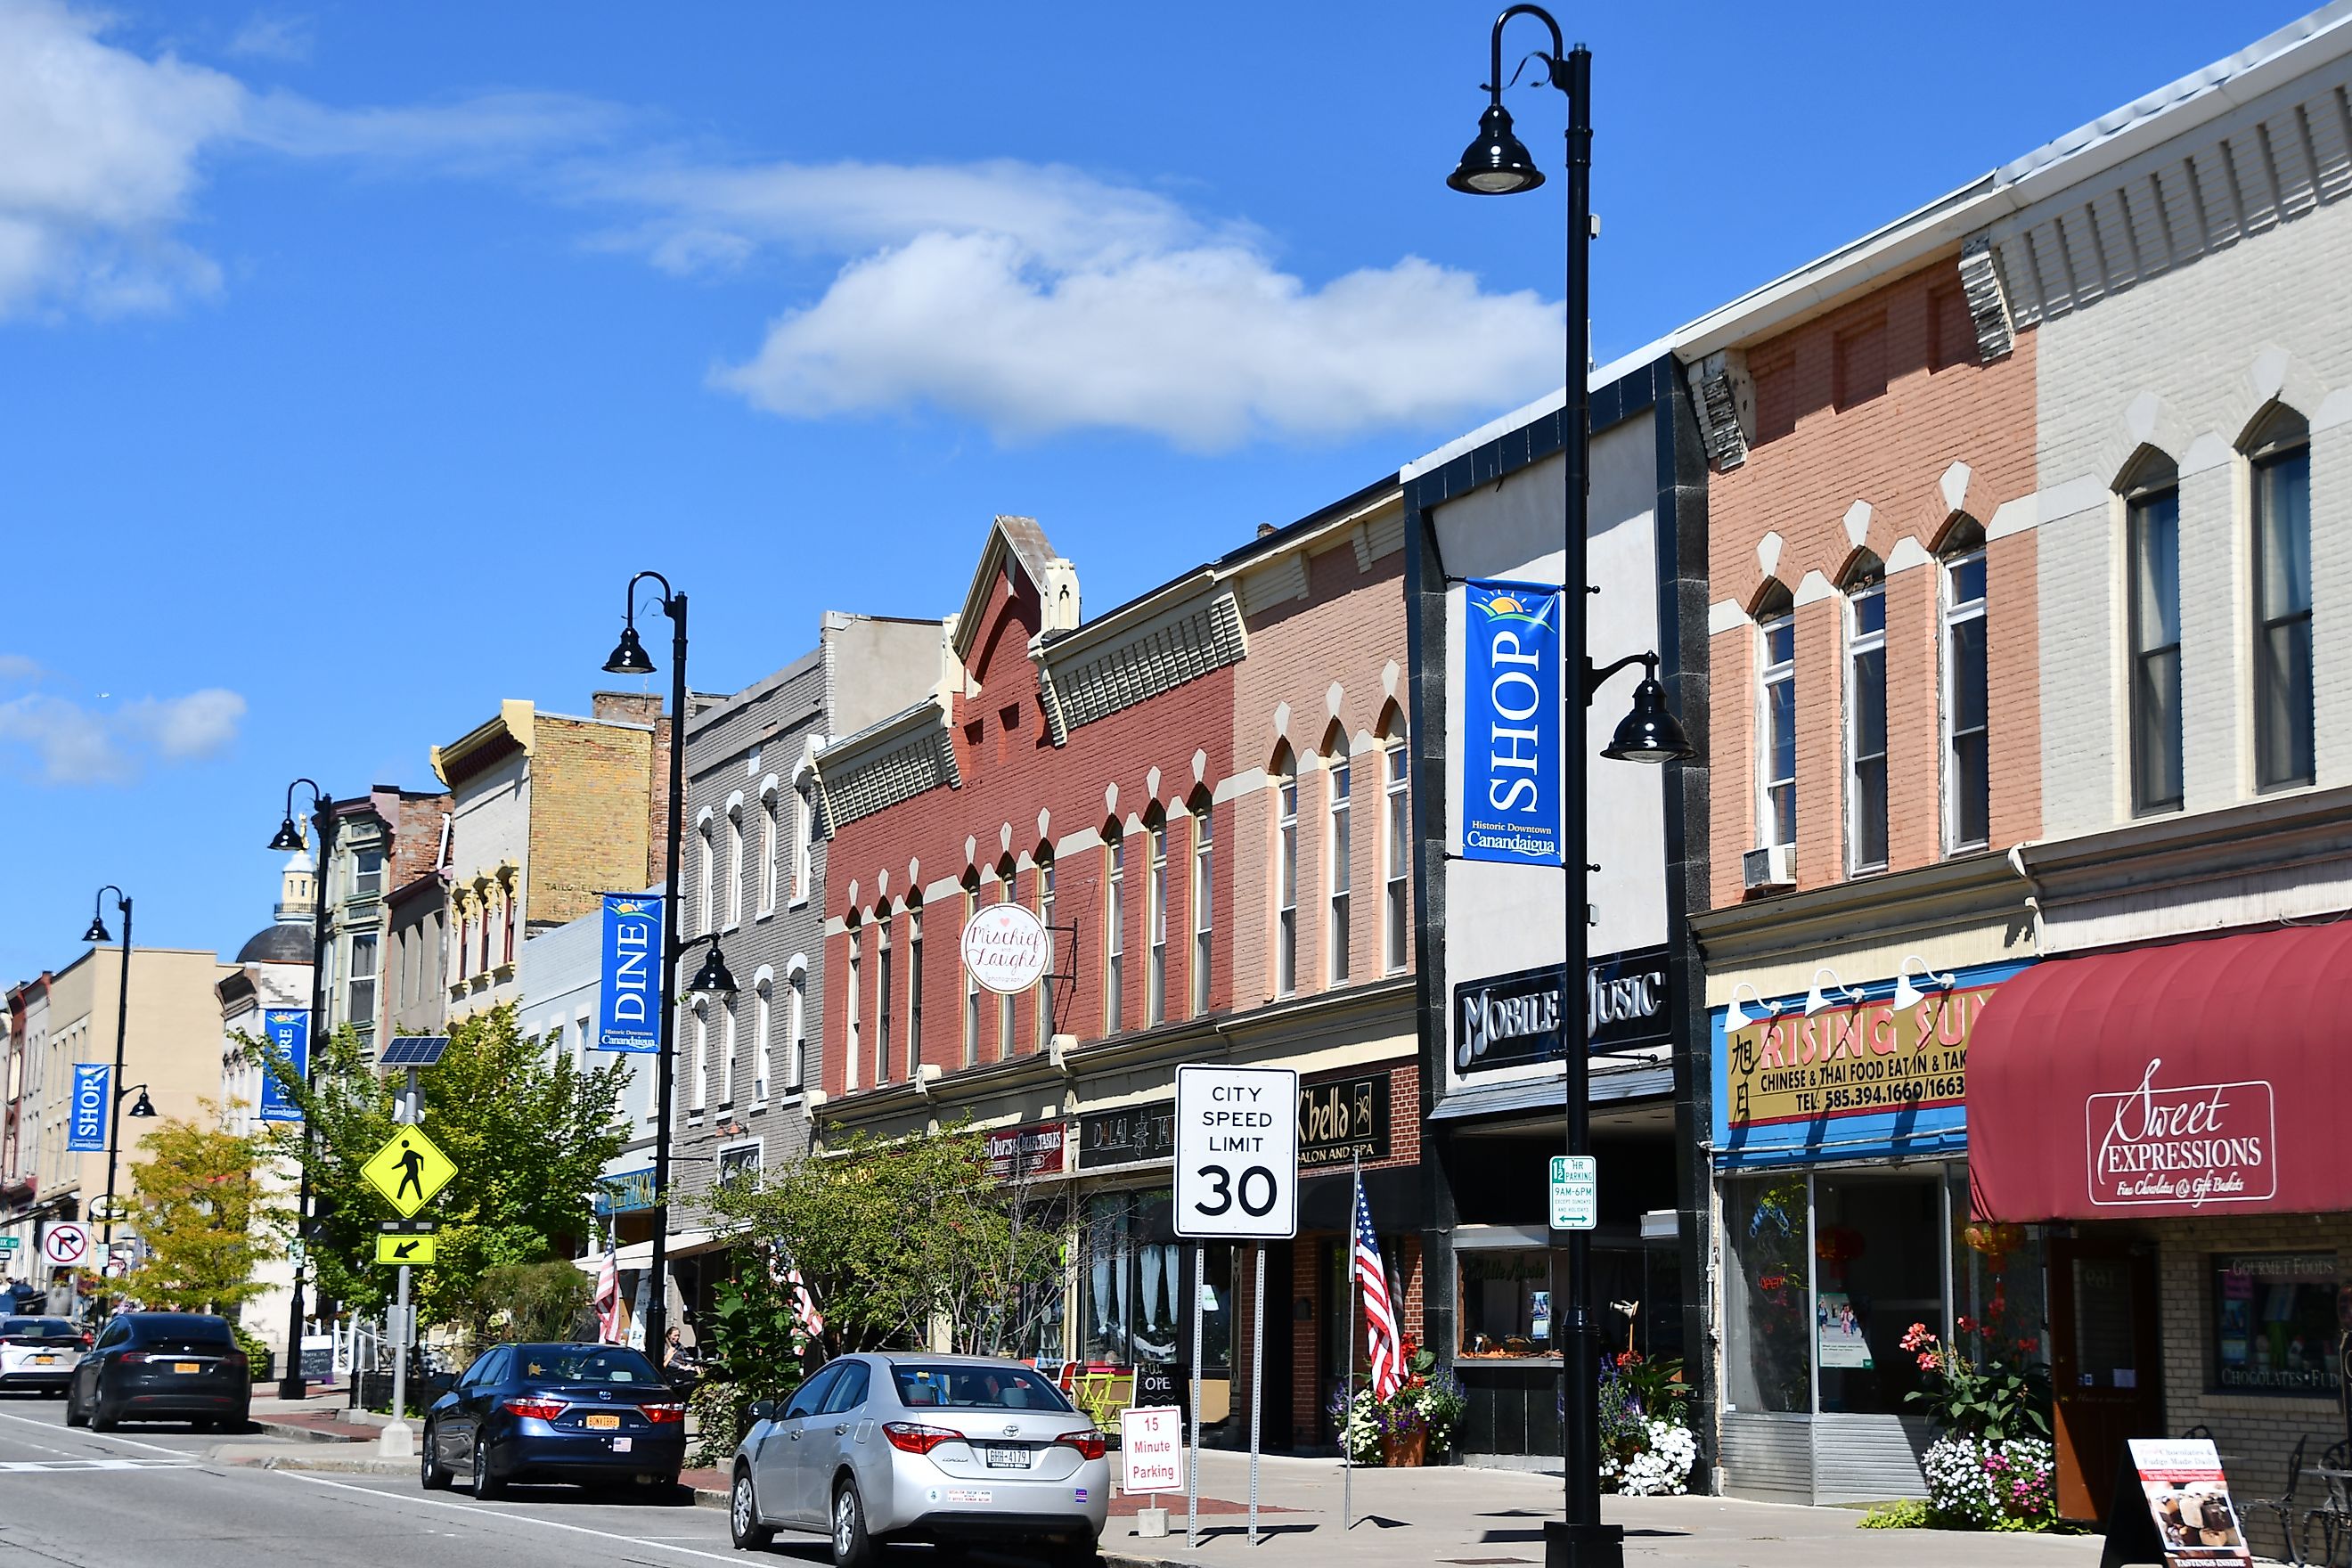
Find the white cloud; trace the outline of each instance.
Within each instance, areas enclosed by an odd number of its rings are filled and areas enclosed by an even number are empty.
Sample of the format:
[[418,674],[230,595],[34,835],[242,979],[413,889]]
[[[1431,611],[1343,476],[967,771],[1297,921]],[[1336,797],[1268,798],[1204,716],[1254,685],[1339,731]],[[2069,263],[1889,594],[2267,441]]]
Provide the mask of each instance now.
[[851,258],[820,299],[772,321],[759,352],[713,378],[767,411],[803,419],[934,407],[980,422],[1002,439],[1019,440],[1080,427],[1146,432],[1191,449],[1217,450],[1261,438],[1339,438],[1374,430],[1435,426],[1524,401],[1559,382],[1559,310],[1532,293],[1486,294],[1472,276],[1412,258],[1313,285],[1278,268],[1255,227],[1207,220],[1160,195],[1056,167],[994,162],[963,166],[782,164],[749,169],[642,168],[594,179],[594,196],[654,207],[654,216],[615,237],[671,272],[740,266],[766,247]]
[[[177,698],[136,700],[102,710],[52,693],[30,692],[0,701],[0,744],[27,751],[44,782],[61,784],[129,784],[152,763],[184,763],[212,756],[233,742],[247,706],[241,695],[221,689],[205,689]],[[37,671],[27,659],[6,672],[19,679]]]
[[310,17],[257,13],[241,25],[226,47],[226,52],[234,57],[257,58],[293,63],[308,60],[316,42]]

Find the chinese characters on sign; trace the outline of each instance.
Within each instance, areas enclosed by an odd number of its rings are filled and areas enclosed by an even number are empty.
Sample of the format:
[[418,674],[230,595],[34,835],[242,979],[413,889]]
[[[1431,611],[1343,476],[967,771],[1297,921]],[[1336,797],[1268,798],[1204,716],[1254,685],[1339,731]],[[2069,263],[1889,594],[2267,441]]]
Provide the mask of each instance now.
[[1732,1128],[1964,1104],[1968,1039],[1994,986],[1931,994],[1911,1007],[1898,1010],[1889,999],[1833,1007],[1812,1014],[1769,1017],[1727,1034],[1727,1121]]

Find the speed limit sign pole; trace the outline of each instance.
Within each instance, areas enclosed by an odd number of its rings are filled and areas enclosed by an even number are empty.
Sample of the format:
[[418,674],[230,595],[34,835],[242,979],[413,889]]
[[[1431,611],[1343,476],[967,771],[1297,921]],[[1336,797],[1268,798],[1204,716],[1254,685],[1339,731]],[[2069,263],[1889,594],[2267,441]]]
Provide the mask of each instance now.
[[[1250,1400],[1249,1542],[1257,1544],[1266,1243],[1297,1237],[1298,1077],[1294,1069],[1188,1065],[1177,1068],[1175,1206],[1177,1233],[1181,1238],[1255,1244]],[[1200,1437],[1195,1421],[1193,1460],[1197,1472]],[[1196,1503],[1188,1524],[1188,1536],[1197,1529]]]

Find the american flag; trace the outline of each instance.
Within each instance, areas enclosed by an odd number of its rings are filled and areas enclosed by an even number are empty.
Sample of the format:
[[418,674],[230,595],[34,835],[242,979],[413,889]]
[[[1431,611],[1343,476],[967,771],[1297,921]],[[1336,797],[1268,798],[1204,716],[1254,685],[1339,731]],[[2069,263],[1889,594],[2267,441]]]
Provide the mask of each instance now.
[[770,1267],[772,1279],[791,1290],[796,1328],[806,1342],[821,1342],[824,1328],[824,1320],[815,1302],[813,1293],[796,1264],[780,1245],[770,1249]]
[[619,1318],[620,1303],[615,1242],[608,1237],[608,1247],[598,1268],[593,1299],[597,1315],[600,1343],[618,1343],[620,1339]]
[[1370,1365],[1370,1385],[1376,1399],[1385,1400],[1393,1395],[1403,1382],[1404,1373],[1401,1340],[1381,1256],[1360,1176],[1355,1186],[1355,1234],[1353,1268],[1363,1306]]

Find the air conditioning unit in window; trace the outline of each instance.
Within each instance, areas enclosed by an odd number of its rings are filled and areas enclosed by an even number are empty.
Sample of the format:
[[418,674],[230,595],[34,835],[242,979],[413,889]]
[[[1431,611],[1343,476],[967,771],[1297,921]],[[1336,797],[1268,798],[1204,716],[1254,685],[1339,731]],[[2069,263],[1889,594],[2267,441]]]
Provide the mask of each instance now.
[[1795,885],[1793,844],[1758,847],[1745,852],[1742,857],[1744,887],[1748,891],[1779,888],[1791,888]]

